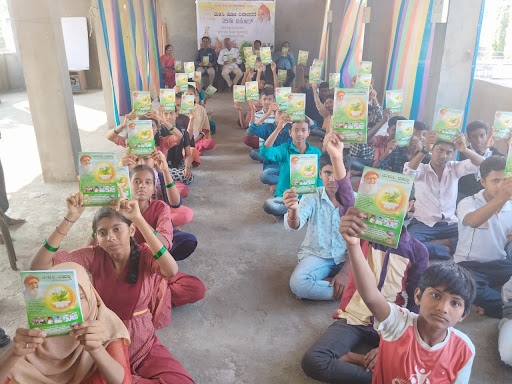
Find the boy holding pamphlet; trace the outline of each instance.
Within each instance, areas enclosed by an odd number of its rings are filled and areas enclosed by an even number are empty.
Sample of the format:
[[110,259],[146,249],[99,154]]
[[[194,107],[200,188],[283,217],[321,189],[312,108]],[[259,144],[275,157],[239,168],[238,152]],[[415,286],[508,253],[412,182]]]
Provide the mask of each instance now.
[[[292,143],[284,143],[277,147],[272,146],[276,139],[286,126],[286,120],[279,121],[276,128],[260,148],[260,153],[265,159],[279,163],[279,179],[273,199],[268,199],[263,206],[264,211],[269,214],[274,215],[277,219],[284,215],[287,210],[282,197],[285,190],[290,188],[290,159],[293,155],[302,154],[316,154],[320,159],[321,151],[317,148],[310,145],[306,140],[310,133],[310,128],[307,121],[295,122],[291,125],[290,131],[290,135],[292,139]],[[320,166],[317,162],[317,170]],[[322,184],[320,180],[318,184]]]
[[[284,219],[285,228],[289,230],[299,230],[307,225],[307,232],[298,255],[299,262],[290,279],[290,287],[292,291],[299,299],[322,300],[339,300],[347,282],[350,268],[346,262],[346,248],[345,243],[338,231],[341,217],[354,202],[354,193],[344,165],[343,145],[338,133],[334,132],[325,136],[324,142],[327,152],[320,157],[320,169],[318,173],[322,179],[323,187],[319,187],[312,193],[305,195],[299,200],[300,190],[292,183],[292,188],[285,191],[283,197],[284,202],[288,210]],[[299,155],[293,155],[291,159],[292,167],[294,157]]]
[[[468,174],[476,173],[483,160],[481,156],[467,147],[465,136],[461,133],[451,142],[439,141],[436,131],[431,131],[427,134],[425,146],[408,162],[404,166],[404,174],[415,176],[415,210],[414,215],[408,227],[409,233],[414,237],[425,244],[429,252],[430,258],[449,260],[456,248],[458,237],[458,231],[457,227],[458,219],[455,213],[459,178]],[[455,149],[466,156],[467,160],[457,161],[451,160]],[[428,164],[422,163],[423,158],[431,151],[431,158]]]

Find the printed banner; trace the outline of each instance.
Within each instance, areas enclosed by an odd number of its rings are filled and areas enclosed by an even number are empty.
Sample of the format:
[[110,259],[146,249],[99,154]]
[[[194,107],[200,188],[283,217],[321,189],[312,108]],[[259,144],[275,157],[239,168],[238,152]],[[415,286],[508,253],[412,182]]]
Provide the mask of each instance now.
[[207,35],[211,40],[211,45],[215,50],[217,54],[224,48],[223,38],[230,38],[234,47],[241,49],[244,42],[250,43],[251,47],[255,40],[260,40],[263,46],[268,46],[270,47],[274,45],[275,20],[275,0],[257,1],[232,1],[222,0],[218,1],[196,0],[197,30],[198,47],[200,46],[201,38]]

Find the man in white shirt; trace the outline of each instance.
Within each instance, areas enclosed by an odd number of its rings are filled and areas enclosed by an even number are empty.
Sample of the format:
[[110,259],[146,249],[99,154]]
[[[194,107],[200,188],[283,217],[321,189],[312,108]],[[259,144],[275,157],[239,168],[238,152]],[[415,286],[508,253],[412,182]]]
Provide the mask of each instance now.
[[[438,259],[449,260],[456,247],[458,238],[457,217],[455,213],[459,178],[465,175],[477,172],[483,158],[467,147],[465,137],[461,132],[452,142],[437,141],[437,132],[432,131],[427,134],[425,146],[408,162],[404,166],[404,174],[415,175],[415,195],[416,199],[414,216],[407,229],[411,235],[425,244],[429,252],[429,257]],[[466,156],[467,160],[461,161],[451,161],[455,149]],[[422,159],[430,152],[433,152],[429,164],[422,164]]]
[[461,200],[457,208],[459,236],[459,240],[454,257],[454,261],[471,272],[476,282],[477,292],[476,298],[474,303],[477,307],[477,312],[491,317],[502,318],[502,309],[503,303],[500,291],[502,287],[512,276],[512,258],[505,248],[508,242],[512,237],[512,191],[512,178],[504,178],[506,161],[504,157],[492,156],[483,161],[480,167],[480,181],[484,189],[474,195]]
[[[224,41],[225,48],[220,51],[218,57],[218,64],[223,66],[221,74],[225,80],[228,86],[230,91],[232,91],[233,84],[237,84],[241,78],[243,74],[239,66],[242,62],[240,57],[238,48],[232,46],[230,38],[225,38]],[[230,77],[230,73],[234,73],[236,78],[232,81]]]

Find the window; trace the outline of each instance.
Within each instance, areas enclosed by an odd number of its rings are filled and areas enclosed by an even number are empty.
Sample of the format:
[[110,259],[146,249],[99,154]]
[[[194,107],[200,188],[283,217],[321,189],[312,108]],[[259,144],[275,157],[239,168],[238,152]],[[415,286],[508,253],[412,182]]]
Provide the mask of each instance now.
[[12,29],[10,16],[8,7],[7,0],[0,0],[0,53],[6,53],[15,52],[15,47]]

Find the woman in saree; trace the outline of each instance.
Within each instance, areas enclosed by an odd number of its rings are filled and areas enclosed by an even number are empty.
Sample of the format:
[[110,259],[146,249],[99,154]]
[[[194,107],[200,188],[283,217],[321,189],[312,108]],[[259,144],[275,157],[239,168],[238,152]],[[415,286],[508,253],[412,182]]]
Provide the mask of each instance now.
[[128,357],[129,334],[124,324],[114,312],[107,308],[94,288],[84,268],[76,263],[63,263],[51,268],[57,270],[75,270],[79,287],[83,322],[72,327],[69,335],[47,337],[42,329],[17,328],[12,346],[0,357],[0,383],[41,383],[45,384],[56,383],[62,384],[67,383],[97,384],[106,383],[132,383]]
[[175,80],[175,60],[173,56],[173,46],[168,43],[165,47],[164,54],[160,58],[160,63],[164,85],[165,88],[172,88],[176,85]]
[[[119,316],[129,331],[131,344],[128,350],[133,383],[164,383],[189,384],[194,382],[185,369],[160,342],[154,331],[170,323],[171,306],[195,302],[204,296],[204,285],[196,278],[178,273],[178,266],[175,260],[142,215],[137,200],[126,198],[122,192],[115,208],[103,207],[97,211],[92,224],[93,235],[98,244],[69,252],[57,251],[63,238],[84,211],[82,193],[74,193],[66,199],[67,212],[63,219],[45,241],[31,262],[31,269],[47,269],[55,264],[72,261],[82,265],[92,277],[94,286],[107,307]],[[137,228],[146,242],[138,245],[133,237]]]

